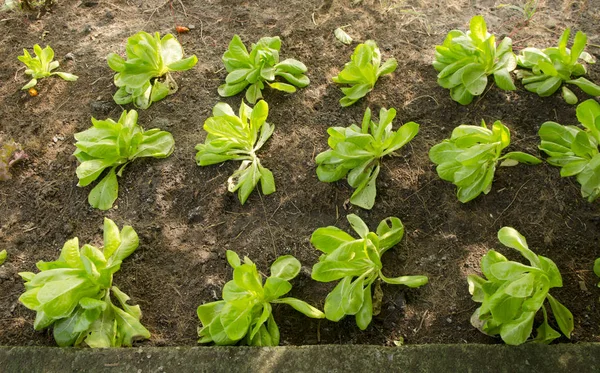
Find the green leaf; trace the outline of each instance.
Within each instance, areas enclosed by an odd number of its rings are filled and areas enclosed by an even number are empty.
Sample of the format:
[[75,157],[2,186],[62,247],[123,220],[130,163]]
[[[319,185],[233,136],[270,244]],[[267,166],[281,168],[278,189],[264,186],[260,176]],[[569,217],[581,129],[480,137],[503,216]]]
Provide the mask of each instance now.
[[283,298],[272,301],[272,303],[280,303],[287,304],[291,306],[296,310],[311,318],[315,318],[320,319],[325,318],[325,314],[319,310],[305,302],[295,298]]
[[562,333],[569,338],[571,337],[571,333],[574,328],[573,316],[571,312],[563,305],[551,295],[548,293],[547,298],[551,307],[553,315],[557,322]]
[[280,278],[288,281],[296,277],[300,271],[301,267],[300,263],[297,259],[290,255],[287,255],[278,257],[276,261],[271,265],[271,276]]
[[282,91],[288,93],[292,93],[296,92],[296,88],[293,85],[279,82],[274,82],[276,83],[268,83],[269,86],[274,89]]
[[364,292],[362,305],[360,309],[356,314],[356,322],[360,330],[365,330],[371,322],[372,318],[373,311],[371,289],[371,285],[369,284],[364,288]]
[[535,312],[523,312],[520,317],[513,321],[508,323],[504,324],[501,329],[501,333],[502,340],[506,343],[510,345],[519,345],[525,342],[530,336],[532,331]]
[[369,232],[369,228],[368,227],[361,218],[354,214],[350,214],[346,217],[354,231],[362,238],[365,238]]
[[7,252],[6,250],[2,250],[1,252],[0,250],[0,265],[4,264],[5,261],[7,257]]
[[313,233],[310,240],[312,245],[319,250],[327,254],[329,254],[342,245],[348,242],[354,241],[356,239],[351,236],[337,227],[330,226],[328,227],[320,228],[316,230]]
[[221,323],[223,324],[224,330],[228,338],[234,341],[242,339],[246,334],[250,326],[250,314],[251,308],[243,307],[237,307],[232,303],[227,303],[223,308],[220,318]]
[[531,264],[533,266],[539,266],[540,263],[537,255],[531,251],[528,247],[525,237],[520,234],[517,230],[511,227],[502,227],[498,232],[498,240],[504,245],[519,251]]
[[278,277],[269,277],[266,281],[264,286],[265,298],[273,301],[282,296],[286,294],[292,289],[292,285],[286,280]]
[[230,266],[235,269],[241,265],[241,262],[239,256],[235,252],[231,250],[227,250],[226,254],[227,260]]
[[404,285],[413,288],[419,287],[424,285],[428,283],[428,276],[404,276],[393,278],[388,278],[384,276],[380,272],[381,279],[385,282],[391,284],[400,285]]
[[350,45],[351,44],[353,40],[343,29],[338,27],[334,30],[334,34],[337,39],[344,44]]
[[313,279],[320,282],[328,282],[337,280],[349,276],[358,276],[368,270],[371,266],[370,262],[364,261],[355,261],[351,262],[339,261],[325,261],[317,263],[313,266],[312,275]]
[[481,95],[485,89],[487,85],[487,75],[485,70],[480,66],[476,64],[467,65],[462,75],[462,82],[466,89],[469,93],[475,96]]
[[[343,307],[343,297],[351,283],[352,279],[349,275],[349,277],[344,277],[336,286],[327,296],[325,301],[324,310],[325,315],[327,319],[336,322],[342,319],[345,315]],[[313,273],[314,275],[314,268]]]

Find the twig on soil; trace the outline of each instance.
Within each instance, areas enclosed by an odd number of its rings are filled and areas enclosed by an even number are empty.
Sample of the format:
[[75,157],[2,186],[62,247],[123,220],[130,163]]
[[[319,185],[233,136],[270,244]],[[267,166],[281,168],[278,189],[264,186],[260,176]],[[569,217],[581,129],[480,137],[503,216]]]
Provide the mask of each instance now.
[[418,328],[413,330],[414,334],[416,334],[421,328],[428,313],[428,310],[425,310],[425,311],[422,318],[421,317],[421,321],[418,327]]
[[0,19],[0,22],[3,22],[11,20],[15,20],[18,18],[6,18],[4,19]]
[[186,17],[188,16],[186,10],[186,9],[184,5],[181,0],[178,0],[178,1],[181,6],[183,10],[183,12]]
[[600,48],[600,45],[594,44],[590,44],[592,43],[588,44],[589,46],[597,48]]
[[435,102],[437,106],[440,106],[438,102],[433,96],[427,95],[421,95],[423,96],[419,96],[407,102],[403,105],[405,107],[412,103],[413,102],[421,98],[430,98]]
[[521,190],[532,178],[530,178],[524,182],[517,191],[514,196],[512,200],[508,206],[504,209],[494,221],[492,224],[493,227],[496,223],[511,206],[512,206],[516,199],[518,195]]
[[16,70],[14,77],[14,80],[17,81],[18,81],[17,76],[19,72],[20,71],[26,68],[26,66],[24,66]]
[[103,80],[108,78],[105,77],[100,77],[90,84],[90,86],[91,86],[95,85],[98,81]]

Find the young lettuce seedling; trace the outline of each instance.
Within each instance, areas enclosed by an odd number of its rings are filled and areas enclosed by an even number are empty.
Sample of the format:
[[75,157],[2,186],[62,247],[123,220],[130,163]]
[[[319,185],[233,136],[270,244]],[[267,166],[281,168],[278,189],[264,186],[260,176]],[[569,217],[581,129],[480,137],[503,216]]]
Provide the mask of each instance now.
[[249,258],[245,257],[243,264],[235,252],[227,250],[227,260],[234,270],[233,275],[233,280],[224,285],[222,294],[223,300],[200,305],[196,311],[203,326],[199,330],[199,343],[208,343],[212,342],[218,345],[233,345],[244,339],[244,343],[251,346],[278,346],[280,339],[279,329],[272,314],[272,304],[287,304],[308,317],[320,319],[326,317],[322,312],[303,301],[290,297],[280,298],[293,288],[289,281],[297,276],[301,268],[300,262],[291,255],[281,256],[271,265],[271,276],[264,282],[255,265]]
[[260,180],[263,195],[267,195],[275,192],[275,183],[272,172],[268,169],[262,166],[256,153],[270,137],[274,130],[274,126],[266,122],[268,114],[268,104],[264,101],[259,101],[252,109],[242,101],[239,111],[239,116],[236,116],[231,107],[224,103],[218,103],[213,109],[213,116],[207,119],[204,124],[204,129],[208,134],[204,144],[198,144],[195,149],[197,150],[196,161],[199,166],[204,166],[216,164],[229,160],[241,160],[242,162],[238,170],[231,175],[228,180],[228,191],[233,192],[238,191],[238,198],[243,205]]
[[10,168],[17,163],[24,160],[28,159],[28,155],[22,150],[21,145],[12,141],[6,141],[0,148],[0,181],[5,181],[11,179]]
[[570,32],[567,27],[560,38],[558,47],[553,47],[542,50],[535,48],[524,48],[516,59],[519,66],[529,70],[517,70],[517,76],[522,82],[526,89],[537,94],[542,97],[550,96],[562,86],[562,96],[568,104],[576,104],[578,100],[575,94],[563,84],[572,84],[577,86],[584,92],[593,96],[600,96],[600,86],[582,77],[586,72],[585,66],[579,62],[581,60],[590,64],[595,63],[595,59],[588,53],[584,51],[587,40],[587,36],[581,31],[577,32],[571,49],[567,48]]
[[333,182],[341,179],[347,176],[348,182],[355,190],[350,199],[350,203],[366,209],[371,209],[374,205],[376,194],[376,179],[380,170],[381,159],[387,155],[392,155],[410,141],[418,133],[419,124],[412,122],[406,123],[396,131],[392,131],[392,121],[396,115],[395,109],[380,109],[379,124],[371,120],[371,110],[367,108],[364,115],[361,128],[354,124],[346,128],[342,127],[330,127],[327,132],[330,136],[328,142],[331,149],[321,153],[316,157],[317,169],[317,174],[320,181]]
[[481,126],[461,125],[454,129],[450,139],[447,139],[431,148],[429,154],[431,161],[437,165],[436,169],[440,178],[451,182],[457,186],[457,198],[464,203],[470,201],[482,193],[488,194],[491,188],[498,161],[503,161],[499,166],[514,166],[520,163],[532,165],[542,163],[539,159],[531,155],[521,152],[510,152],[501,157],[502,150],[510,145],[510,130],[499,121],[494,123],[490,131],[483,120]]
[[519,345],[527,341],[532,333],[534,318],[541,307],[545,321],[537,328],[537,336],[531,341],[548,344],[561,335],[549,325],[544,302],[548,300],[553,314],[562,333],[569,338],[574,326],[572,313],[549,293],[549,289],[562,286],[562,279],[556,264],[548,258],[536,254],[528,248],[525,238],[512,227],[503,227],[498,233],[498,239],[504,245],[520,252],[531,264],[527,265],[509,260],[498,252],[491,250],[481,259],[481,269],[487,280],[476,275],[468,275],[469,291],[475,301],[482,304],[471,317],[471,324],[487,335],[500,335],[503,341],[510,345]]
[[[37,312],[34,324],[35,331],[52,326],[54,338],[59,346],[78,346],[83,343],[91,347],[112,347],[131,346],[134,339],[151,337],[149,331],[140,323],[141,313],[139,306],[128,305],[129,296],[112,285],[113,276],[120,268],[123,260],[133,253],[138,247],[138,236],[131,226],[126,226],[120,231],[112,220],[104,218],[104,247],[100,249],[86,243],[80,250],[77,237],[65,242],[58,261],[48,262],[40,261],[36,265],[40,272],[36,274],[31,272],[22,272],[18,274],[25,280],[25,291],[19,299],[26,307]],[[115,297],[119,304],[112,303]]]
[[[380,222],[376,232],[370,232],[366,224],[357,215],[351,214],[346,217],[354,230],[360,238],[355,238],[338,228],[331,226],[317,229],[312,235],[311,240],[313,246],[324,253],[313,267],[312,272],[312,279],[325,283],[342,279],[326,298],[324,309],[327,319],[338,322],[346,315],[355,315],[357,325],[362,330],[366,329],[370,323],[373,315],[379,314],[381,303],[381,295],[380,280],[390,284],[404,285],[413,288],[425,285],[428,281],[427,276],[404,276],[393,278],[386,277],[382,272],[381,256],[389,249],[401,241],[404,233],[404,227],[400,219],[393,217],[388,218]],[[374,286],[374,295],[371,293]]]
[[581,187],[581,195],[591,203],[600,196],[600,154],[597,147],[600,142],[600,104],[593,99],[589,99],[577,106],[576,113],[579,121],[585,130],[575,126],[564,126],[552,121],[543,123],[538,133],[541,139],[541,144],[538,148],[550,156],[547,160],[551,165],[561,167],[560,175],[564,177],[575,176]]
[[114,77],[114,83],[119,88],[113,97],[116,103],[120,105],[132,103],[138,108],[147,109],[152,103],[163,99],[168,95],[173,94],[179,89],[170,72],[188,70],[195,66],[198,58],[194,55],[183,59],[184,52],[182,46],[172,34],[168,34],[161,38],[158,32],[153,35],[141,31],[127,39],[126,53],[127,61],[115,53],[110,53],[107,58],[108,65],[113,70],[117,72]]
[[[174,151],[174,139],[169,132],[153,129],[145,131],[137,123],[138,113],[134,110],[123,112],[117,123],[111,119],[101,120],[92,119],[93,128],[75,134],[76,144],[76,150],[73,154],[80,163],[76,171],[79,181],[78,186],[83,187],[88,185],[98,178],[109,167],[109,172],[91,191],[88,198],[90,205],[101,210],[109,210],[118,196],[118,185],[117,176],[121,176],[125,166],[135,159],[145,157],[166,158]],[[121,168],[116,171],[117,167]]]
[[488,33],[485,21],[482,16],[474,16],[470,22],[470,31],[465,33],[458,30],[453,30],[449,32],[442,45],[436,46],[435,59],[433,66],[438,72],[438,84],[444,88],[450,89],[451,98],[462,105],[466,105],[472,102],[473,98],[482,94],[488,83],[488,76],[493,74],[496,85],[503,90],[516,90],[510,72],[516,68],[516,60],[512,48],[512,40],[506,36],[498,46],[496,46],[495,36]]
[[[308,86],[310,80],[305,74],[308,68],[301,62],[294,59],[289,59],[279,62],[279,53],[281,46],[281,41],[279,37],[263,37],[256,44],[252,44],[250,54],[238,35],[234,35],[227,50],[223,55],[222,60],[228,73],[225,83],[218,88],[218,93],[223,97],[233,96],[241,92],[249,86],[245,96],[249,103],[254,104],[263,97],[264,82],[272,88],[289,93],[295,92],[297,87],[302,88]],[[277,75],[291,84],[275,82]]]
[[373,89],[379,77],[392,73],[397,67],[397,62],[395,58],[391,58],[387,60],[381,66],[381,53],[376,43],[372,40],[368,40],[363,44],[359,44],[355,49],[350,61],[345,64],[344,69],[336,76],[332,78],[334,82],[340,84],[346,84],[352,86],[341,88],[345,96],[339,101],[342,107],[350,106],[363,97]]
[[73,74],[62,72],[51,72],[59,67],[59,61],[53,61],[54,55],[53,49],[49,45],[42,49],[37,43],[33,48],[36,57],[32,57],[26,49],[23,50],[24,55],[17,57],[19,61],[23,62],[26,66],[25,74],[32,76],[32,78],[26,85],[22,87],[22,90],[28,89],[33,87],[37,84],[38,80],[49,76],[56,75],[67,81],[75,81],[79,78]]

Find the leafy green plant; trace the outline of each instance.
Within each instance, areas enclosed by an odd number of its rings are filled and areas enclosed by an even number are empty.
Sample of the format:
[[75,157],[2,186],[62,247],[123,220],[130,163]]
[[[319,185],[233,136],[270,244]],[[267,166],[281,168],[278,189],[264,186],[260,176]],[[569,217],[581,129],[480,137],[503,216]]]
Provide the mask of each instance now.
[[539,159],[531,155],[521,152],[509,152],[502,156],[502,150],[510,145],[510,130],[498,120],[493,125],[490,131],[483,120],[481,126],[461,125],[454,129],[450,139],[447,139],[431,148],[429,154],[431,161],[437,165],[436,169],[440,178],[451,182],[457,186],[457,196],[460,202],[465,203],[475,198],[482,193],[488,194],[491,189],[492,183],[498,162],[502,161],[499,166],[514,166],[520,163],[532,165],[542,163]]
[[[26,307],[37,312],[34,324],[35,331],[52,326],[54,338],[59,346],[81,345],[83,343],[91,347],[110,347],[131,346],[134,339],[151,337],[149,331],[140,323],[141,313],[139,306],[132,306],[127,304],[129,297],[112,284],[114,275],[120,268],[123,260],[133,253],[138,247],[138,237],[132,226],[126,226],[120,231],[112,220],[104,218],[104,247],[100,249],[88,244],[80,248],[77,237],[65,242],[58,260],[50,262],[39,261],[36,265],[40,272],[36,273],[28,272],[18,273],[25,281],[25,291],[19,299]],[[115,297],[118,303],[112,303]]]
[[381,65],[381,53],[376,43],[372,40],[367,40],[364,44],[360,44],[355,48],[350,61],[345,64],[344,68],[337,76],[333,77],[334,83],[350,85],[341,89],[345,96],[339,101],[342,107],[350,106],[363,97],[373,89],[379,77],[392,73],[397,67],[397,62],[395,58],[390,58]]
[[537,329],[537,336],[531,341],[548,344],[561,335],[549,325],[544,303],[547,299],[561,332],[569,338],[574,326],[572,313],[548,292],[550,288],[562,287],[562,279],[556,264],[548,258],[536,254],[529,249],[525,238],[512,227],[504,227],[498,231],[498,239],[504,245],[518,251],[531,265],[525,265],[508,259],[494,250],[490,250],[481,260],[481,269],[486,279],[473,274],[468,276],[469,291],[475,301],[482,304],[471,317],[471,323],[485,334],[492,335],[500,335],[503,341],[510,345],[518,345],[527,341],[532,332],[535,315],[542,308],[544,321]]
[[354,124],[348,127],[330,127],[327,132],[330,136],[328,142],[330,149],[318,154],[316,158],[318,179],[325,182],[334,182],[347,176],[348,182],[355,190],[350,199],[350,203],[366,209],[371,209],[374,205],[376,194],[376,180],[380,170],[381,160],[384,156],[391,155],[413,139],[419,129],[419,123],[409,122],[403,125],[396,131],[392,131],[392,122],[396,115],[395,109],[380,109],[379,124],[371,120],[371,110],[367,108],[364,115],[361,128]]
[[600,196],[600,154],[597,147],[600,142],[600,104],[593,99],[589,99],[577,106],[576,113],[578,119],[585,130],[575,126],[564,126],[552,121],[543,123],[538,133],[541,139],[540,149],[548,155],[547,161],[552,165],[561,167],[560,175],[564,177],[575,176],[581,187],[581,195],[591,203]]
[[482,94],[488,83],[488,76],[493,75],[495,83],[498,87],[504,90],[516,90],[510,72],[516,68],[516,60],[512,48],[512,41],[509,37],[505,37],[500,44],[496,45],[495,36],[488,33],[485,21],[482,16],[474,16],[470,22],[470,31],[464,32],[457,30],[450,31],[442,45],[437,45],[433,65],[438,72],[438,84],[444,88],[449,89],[452,99],[463,105],[471,103],[474,97]]
[[109,210],[118,196],[118,185],[117,176],[121,176],[126,165],[140,157],[166,158],[174,151],[174,140],[172,135],[168,132],[155,129],[145,131],[137,123],[138,114],[134,109],[128,112],[124,111],[117,123],[111,119],[101,120],[92,119],[93,127],[73,135],[77,141],[75,145],[77,149],[73,154],[80,163],[76,171],[79,181],[78,186],[83,187],[88,185],[101,176],[105,169],[110,169],[102,180],[93,188],[88,197],[90,205],[101,210]]
[[571,29],[567,28],[560,37],[558,47],[553,47],[542,50],[535,48],[524,48],[516,59],[519,66],[529,70],[517,70],[517,77],[522,80],[524,87],[529,91],[536,93],[542,97],[550,96],[562,86],[562,96],[568,104],[575,104],[579,101],[576,96],[565,84],[572,84],[577,86],[584,92],[593,96],[600,96],[600,86],[581,76],[586,74],[586,68],[579,60],[590,64],[595,63],[594,57],[584,51],[587,41],[587,36],[581,31],[577,32],[571,49],[567,48]]
[[7,252],[5,249],[0,251],[0,265],[4,264],[5,261],[7,257]]
[[271,265],[271,275],[264,282],[255,265],[247,256],[243,263],[235,252],[227,250],[227,259],[233,270],[233,279],[224,285],[222,296],[223,300],[200,305],[196,311],[203,326],[199,330],[199,343],[208,343],[212,342],[218,345],[232,345],[242,341],[249,346],[278,346],[280,338],[279,330],[272,313],[272,304],[287,304],[308,317],[320,319],[325,316],[322,312],[305,302],[295,298],[289,297],[281,298],[293,288],[289,281],[297,276],[301,268],[300,262],[291,255],[281,256]]
[[400,242],[404,234],[404,227],[400,219],[393,217],[382,220],[378,226],[376,232],[370,232],[368,226],[357,215],[351,214],[346,216],[351,226],[360,238],[355,238],[338,228],[331,226],[317,229],[311,236],[311,242],[313,246],[324,253],[320,257],[318,263],[313,266],[312,273],[312,279],[321,282],[328,282],[341,280],[326,298],[324,309],[326,318],[333,321],[339,321],[346,315],[355,315],[357,325],[362,330],[366,329],[370,323],[373,315],[379,314],[381,303],[382,292],[380,286],[380,281],[390,284],[403,285],[413,288],[425,285],[428,281],[427,276],[404,276],[393,278],[386,277],[382,272],[382,266],[381,257],[386,251]]
[[11,179],[10,168],[19,162],[28,159],[28,155],[22,150],[21,145],[13,141],[6,141],[0,148],[0,181],[5,181]]
[[[238,94],[248,87],[245,97],[249,103],[254,104],[263,97],[262,92],[266,84],[275,89],[289,93],[295,92],[297,87],[301,88],[306,87],[310,83],[309,79],[305,74],[308,68],[301,62],[294,59],[289,59],[279,62],[279,53],[281,46],[281,41],[279,37],[263,37],[255,44],[251,44],[251,52],[249,53],[238,35],[234,35],[227,50],[223,55],[222,60],[228,73],[225,83],[218,88],[218,93],[223,97],[228,97]],[[278,76],[286,80],[290,84],[274,81]]]
[[49,76],[56,75],[67,81],[75,81],[79,78],[73,74],[62,72],[51,72],[59,67],[59,61],[53,61],[54,57],[54,50],[48,45],[43,49],[37,44],[33,47],[35,57],[32,57],[30,53],[25,49],[23,49],[23,55],[17,57],[19,61],[23,62],[26,66],[25,74],[30,75],[32,78],[26,85],[22,87],[23,90],[31,88],[37,84],[38,80]]
[[539,4],[539,0],[528,0],[521,6],[513,4],[500,4],[495,7],[498,8],[505,8],[513,10],[519,12],[523,17],[526,22],[530,21],[533,17],[537,11],[538,6]]
[[195,149],[197,150],[196,161],[199,166],[211,165],[230,160],[241,160],[242,162],[238,170],[231,175],[228,180],[228,191],[233,192],[238,191],[238,197],[242,205],[260,181],[263,195],[267,195],[275,192],[275,183],[272,171],[262,166],[256,153],[270,137],[274,130],[274,126],[266,122],[268,115],[268,104],[264,101],[258,102],[253,109],[242,101],[239,111],[239,116],[236,116],[231,107],[224,103],[218,103],[213,109],[213,116],[207,119],[204,124],[204,129],[208,133],[204,144],[198,144]]
[[121,105],[131,103],[142,109],[147,109],[152,103],[164,99],[167,95],[174,94],[178,89],[178,85],[171,75],[172,71],[183,71],[188,70],[195,66],[198,58],[194,55],[183,59],[184,52],[182,46],[172,34],[168,34],[161,38],[157,31],[154,35],[141,31],[127,39],[126,53],[127,61],[115,53],[110,53],[107,58],[108,65],[113,70],[117,72],[114,77],[114,83],[119,88],[113,97],[116,103]]

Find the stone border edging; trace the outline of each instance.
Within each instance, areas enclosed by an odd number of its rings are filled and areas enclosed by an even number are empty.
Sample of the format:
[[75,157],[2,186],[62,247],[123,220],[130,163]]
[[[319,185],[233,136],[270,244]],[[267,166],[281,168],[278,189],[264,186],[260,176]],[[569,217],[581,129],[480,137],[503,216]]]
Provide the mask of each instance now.
[[330,345],[275,347],[142,347],[111,349],[84,349],[49,347],[0,347],[0,372],[13,373],[64,372],[117,372],[122,373],[173,372],[177,373],[198,372],[232,373],[237,372],[350,372],[354,373],[369,372],[436,372],[510,373],[567,372],[573,373],[600,372],[600,343],[560,344],[550,346],[530,344],[519,346],[468,344],[441,345],[437,344],[390,347],[363,345]]

